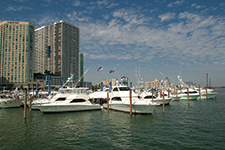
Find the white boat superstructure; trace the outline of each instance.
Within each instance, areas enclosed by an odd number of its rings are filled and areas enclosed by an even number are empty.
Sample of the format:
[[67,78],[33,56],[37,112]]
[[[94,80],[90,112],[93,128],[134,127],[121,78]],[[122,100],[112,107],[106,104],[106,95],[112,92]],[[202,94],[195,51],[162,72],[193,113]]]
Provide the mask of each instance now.
[[181,80],[179,76],[177,77],[179,82],[180,82],[180,86],[178,91],[178,95],[182,95],[181,96],[180,100],[189,100],[187,99],[192,100],[197,100],[199,96],[199,93],[195,88],[187,86],[182,80],[182,78]]
[[171,93],[173,102],[174,101],[179,101],[181,97],[187,95],[185,94],[181,94],[181,93],[177,87],[175,88],[176,87],[172,88],[171,89]]
[[[168,96],[168,91],[164,91],[164,98],[163,97],[162,92],[160,97],[160,93],[157,92],[157,91],[150,89],[152,90],[143,91],[140,95],[141,98],[148,101],[152,101],[161,105],[163,105],[163,99],[164,99],[164,103],[165,105],[169,105],[172,100],[173,96],[172,95]],[[154,94],[155,92],[155,96]]]
[[37,94],[33,92],[30,92],[29,94],[29,98],[27,104],[30,108],[30,102],[32,96],[33,98],[31,104],[31,109],[39,109],[39,106],[40,104],[49,103],[51,98],[59,92],[53,91],[49,94],[48,92],[40,92]]
[[189,100],[187,99],[192,100],[197,100],[199,96],[199,95],[198,91],[191,88],[185,88],[183,89],[182,89],[178,91],[178,95],[182,95],[181,96],[180,100]]
[[[125,112],[130,112],[130,95],[132,98],[132,113],[149,114],[154,113],[152,112],[156,109],[154,108],[160,104],[158,104],[153,102],[147,101],[140,99],[139,98],[138,94],[134,93],[128,86],[122,85],[117,85],[113,87],[112,90],[109,95],[110,96],[109,105],[109,109]],[[103,104],[103,108],[107,108],[107,104]],[[131,96],[130,94],[131,91]]]
[[90,97],[85,93],[83,92],[88,88],[66,88],[68,89],[63,89],[58,92],[52,99],[50,99],[49,103],[44,103],[39,105],[39,110],[44,113],[62,112],[81,111],[96,110],[100,110],[101,108],[102,107],[98,104],[92,104],[89,100]]
[[89,94],[90,98],[93,102],[94,103],[100,103],[101,104],[107,101],[107,93],[109,93],[109,88],[103,88],[102,91],[96,91]]
[[[72,85],[73,75],[72,73],[71,77],[69,77],[65,84],[60,88],[57,94],[50,99],[48,103],[42,103],[32,106],[38,108],[41,112],[46,113],[64,112],[79,111],[96,110],[100,110],[101,108],[102,107],[98,104],[94,104],[89,101],[90,97],[88,96],[86,92],[88,88],[76,88],[75,89],[76,85],[73,87],[72,88],[68,87],[64,88],[67,83],[71,82]],[[85,75],[88,70],[84,73],[83,77]],[[80,78],[78,82],[79,82],[81,78]]]

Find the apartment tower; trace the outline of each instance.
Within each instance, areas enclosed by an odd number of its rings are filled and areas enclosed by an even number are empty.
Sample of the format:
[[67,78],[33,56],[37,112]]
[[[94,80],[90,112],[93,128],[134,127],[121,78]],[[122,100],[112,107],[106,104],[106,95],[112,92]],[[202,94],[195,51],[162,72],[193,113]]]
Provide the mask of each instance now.
[[81,80],[80,80],[82,88],[83,86],[84,88],[84,74],[83,69],[84,65],[83,67],[84,59],[83,61],[84,57],[83,59],[83,53],[80,53],[80,66],[79,64],[80,68],[80,76]]
[[0,83],[16,83],[33,82],[33,61],[34,41],[34,33],[35,25],[31,23],[27,22],[9,21],[0,21]]
[[48,71],[56,75],[63,77],[68,77],[72,75],[70,74],[74,74],[74,79],[79,79],[79,28],[73,25],[63,21],[58,21],[60,22],[56,22],[52,25],[46,26],[44,26],[35,30],[35,38],[34,65],[34,73],[40,73],[44,74],[47,70]]

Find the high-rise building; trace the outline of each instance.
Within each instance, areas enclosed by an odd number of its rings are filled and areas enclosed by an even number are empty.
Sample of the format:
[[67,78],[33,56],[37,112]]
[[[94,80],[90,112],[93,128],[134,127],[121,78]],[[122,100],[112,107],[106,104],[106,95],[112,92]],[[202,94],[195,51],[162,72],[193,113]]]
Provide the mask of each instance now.
[[0,83],[8,83],[6,82],[16,83],[33,82],[33,61],[34,41],[34,33],[35,25],[31,23],[27,22],[9,21],[0,21]]
[[[83,53],[80,53],[80,76],[81,80],[80,80],[82,88],[83,87],[84,87],[83,83],[84,85],[84,80],[83,73],[84,75],[83,68],[83,61],[84,63],[83,58]],[[83,77],[83,78],[82,79],[82,77]]]
[[63,77],[68,77],[72,75],[70,74],[74,74],[74,79],[79,79],[79,28],[73,25],[63,21],[58,21],[60,22],[56,22],[52,25],[46,26],[44,26],[35,30],[35,36],[34,65],[34,73],[44,73],[47,71],[49,71],[54,74]]

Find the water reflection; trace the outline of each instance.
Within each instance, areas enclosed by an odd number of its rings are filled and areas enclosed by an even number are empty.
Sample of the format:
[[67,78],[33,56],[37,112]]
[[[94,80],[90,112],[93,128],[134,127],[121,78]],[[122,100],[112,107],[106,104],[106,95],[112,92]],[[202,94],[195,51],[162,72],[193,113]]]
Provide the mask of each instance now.
[[0,149],[84,149],[166,149],[177,149],[178,146],[181,149],[224,149],[224,135],[225,129],[224,124],[225,102],[224,100],[225,94],[221,94],[220,96],[219,93],[216,100],[191,101],[189,106],[187,101],[173,101],[170,106],[165,106],[165,112],[164,114],[161,107],[157,107],[155,111],[152,115],[147,115],[133,114],[131,117],[129,113],[127,113],[110,110],[108,114],[107,109],[99,111],[81,112],[44,114],[39,111],[28,111],[26,121],[23,117],[23,108],[9,109],[0,109]]

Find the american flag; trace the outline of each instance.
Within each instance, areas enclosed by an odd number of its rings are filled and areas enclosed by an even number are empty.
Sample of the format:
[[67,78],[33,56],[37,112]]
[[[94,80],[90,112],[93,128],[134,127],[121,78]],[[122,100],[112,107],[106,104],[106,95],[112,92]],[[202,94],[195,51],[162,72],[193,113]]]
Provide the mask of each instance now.
[[98,71],[103,70],[103,67],[100,67],[96,70]]
[[115,71],[114,67],[113,69],[109,71],[109,73],[113,73]]

